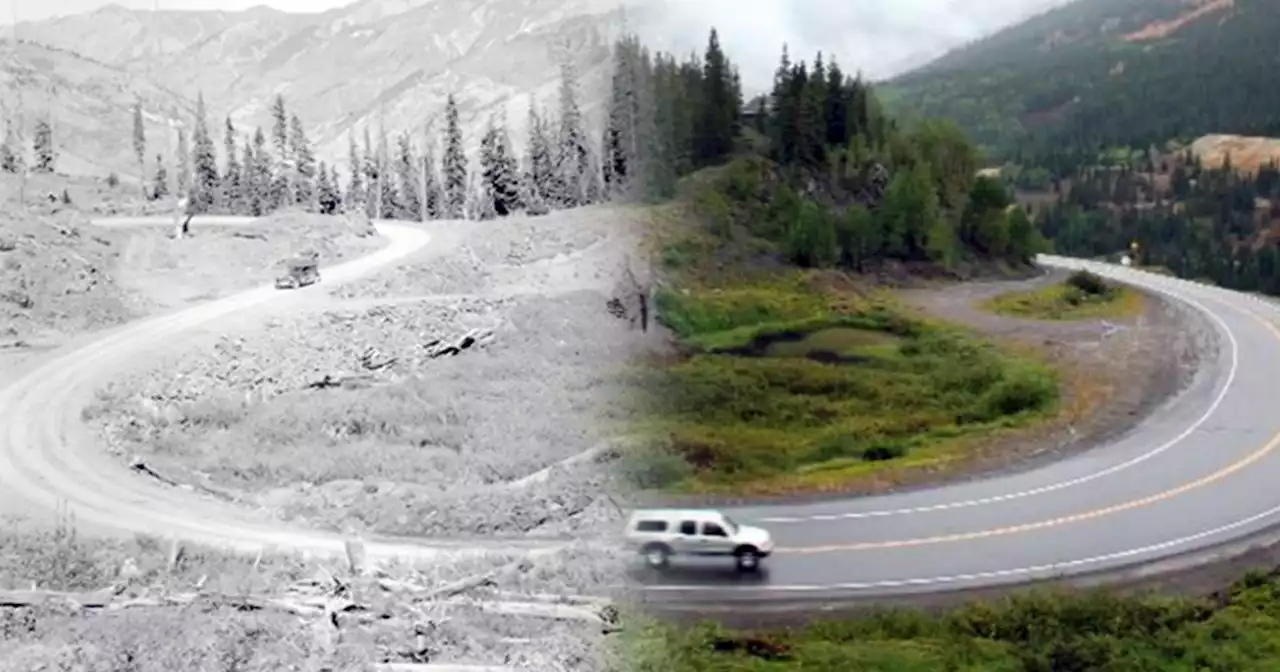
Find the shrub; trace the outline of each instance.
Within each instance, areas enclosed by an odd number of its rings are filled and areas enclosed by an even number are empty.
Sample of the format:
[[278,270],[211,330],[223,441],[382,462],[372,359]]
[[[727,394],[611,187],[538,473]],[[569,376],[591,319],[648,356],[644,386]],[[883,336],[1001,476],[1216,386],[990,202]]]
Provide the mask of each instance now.
[[678,483],[692,474],[692,470],[686,459],[663,446],[648,445],[626,451],[616,465],[618,475],[626,485],[642,490],[666,488]]
[[1067,280],[1067,285],[1073,287],[1086,294],[1094,296],[1099,296],[1107,294],[1111,289],[1104,279],[1098,275],[1088,271],[1082,270],[1073,273]]

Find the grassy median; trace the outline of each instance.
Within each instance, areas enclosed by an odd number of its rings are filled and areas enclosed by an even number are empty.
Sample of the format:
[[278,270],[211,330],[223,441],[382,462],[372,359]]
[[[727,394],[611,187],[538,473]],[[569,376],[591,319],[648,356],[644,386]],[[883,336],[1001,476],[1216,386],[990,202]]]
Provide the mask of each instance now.
[[1144,307],[1141,293],[1129,287],[1107,282],[1097,275],[1083,271],[1075,273],[1063,282],[1034,290],[1003,293],[982,303],[982,308],[994,314],[1028,319],[1049,320],[1119,319],[1136,316]]
[[1058,380],[1049,366],[1004,351],[966,331],[912,314],[886,294],[859,289],[843,274],[785,269],[695,281],[661,292],[656,299],[661,321],[680,339],[681,356],[663,363],[646,381],[656,446],[638,480],[643,487],[698,493],[768,494],[835,490],[900,469],[946,464],[960,458],[979,436],[1033,422],[1053,409],[1058,398]]

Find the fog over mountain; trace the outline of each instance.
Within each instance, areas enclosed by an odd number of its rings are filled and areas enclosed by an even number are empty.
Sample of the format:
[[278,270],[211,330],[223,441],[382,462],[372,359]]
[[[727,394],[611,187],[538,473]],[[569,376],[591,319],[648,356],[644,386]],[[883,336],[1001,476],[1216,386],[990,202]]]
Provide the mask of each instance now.
[[921,65],[955,47],[1062,4],[1068,0],[880,0],[839,3],[826,0],[638,0],[647,20],[640,30],[650,42],[675,51],[702,49],[710,25],[718,28],[727,51],[739,61],[745,82],[750,87],[767,87],[777,63],[781,44],[787,42],[794,58],[810,59],[819,50],[835,55],[847,70],[862,70],[870,79],[884,79]]

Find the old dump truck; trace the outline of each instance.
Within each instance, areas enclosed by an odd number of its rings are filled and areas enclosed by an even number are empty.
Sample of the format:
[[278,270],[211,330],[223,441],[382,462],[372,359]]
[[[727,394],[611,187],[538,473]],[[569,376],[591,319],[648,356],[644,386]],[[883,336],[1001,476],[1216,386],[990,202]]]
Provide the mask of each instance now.
[[307,286],[318,282],[320,278],[318,271],[318,258],[314,255],[304,255],[284,261],[285,273],[276,278],[274,286],[278,289],[295,289]]

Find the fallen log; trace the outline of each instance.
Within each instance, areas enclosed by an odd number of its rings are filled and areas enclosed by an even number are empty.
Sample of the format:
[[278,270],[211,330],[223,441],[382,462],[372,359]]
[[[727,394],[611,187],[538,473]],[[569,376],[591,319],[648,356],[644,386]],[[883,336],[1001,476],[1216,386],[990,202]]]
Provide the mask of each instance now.
[[[322,595],[287,598],[262,595],[235,595],[213,592],[197,592],[156,596],[132,597],[118,595],[113,588],[87,593],[31,590],[21,591],[0,591],[0,608],[64,607],[95,612],[121,612],[134,609],[176,607],[189,607],[199,604],[230,607],[242,611],[267,611],[308,618],[331,617],[337,614],[350,614],[363,621],[399,620],[346,599],[338,599]],[[404,601],[409,604],[429,604],[479,611],[483,613],[540,619],[581,621],[610,628],[615,627],[610,618],[591,609],[574,605],[511,601],[494,602],[457,597],[441,599],[425,599],[419,596]],[[444,588],[457,591],[457,586],[452,584]]]
[[522,558],[493,570],[447,583],[442,586],[431,588],[407,582],[384,578],[378,580],[378,584],[384,591],[393,592],[410,593],[416,601],[425,601],[456,596],[466,591],[485,586],[494,586],[517,574],[525,572],[534,567],[530,558]]
[[495,335],[493,329],[473,329],[450,342],[445,342],[440,339],[436,339],[424,345],[428,352],[428,356],[433,359],[448,355],[455,356],[472,347],[486,345],[492,341]]

